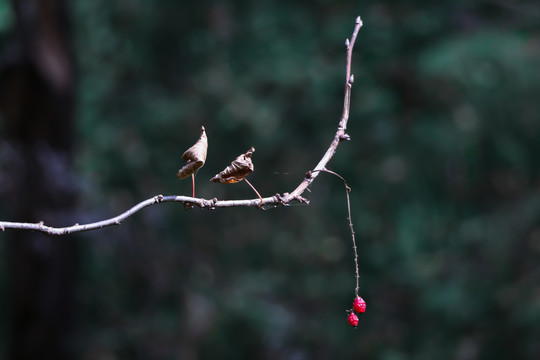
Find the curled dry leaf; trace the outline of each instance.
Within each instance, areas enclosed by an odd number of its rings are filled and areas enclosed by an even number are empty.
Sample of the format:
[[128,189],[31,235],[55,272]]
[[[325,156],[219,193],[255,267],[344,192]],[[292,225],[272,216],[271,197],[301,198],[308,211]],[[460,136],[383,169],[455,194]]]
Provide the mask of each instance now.
[[194,145],[184,152],[182,159],[188,163],[184,166],[178,171],[177,176],[180,180],[188,177],[195,173],[199,169],[203,166],[206,160],[207,155],[208,141],[205,130],[204,125],[201,128],[201,135],[198,141]]
[[251,149],[237,157],[231,164],[218,174],[217,174],[209,181],[214,182],[218,182],[226,184],[235,183],[241,181],[248,175],[254,171],[254,166],[252,162],[251,157],[256,148],[251,147]]

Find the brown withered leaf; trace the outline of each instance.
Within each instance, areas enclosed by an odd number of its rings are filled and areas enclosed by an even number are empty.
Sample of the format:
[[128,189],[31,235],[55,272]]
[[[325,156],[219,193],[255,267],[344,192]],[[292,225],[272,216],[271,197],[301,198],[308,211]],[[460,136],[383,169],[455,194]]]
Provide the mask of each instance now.
[[236,183],[241,181],[248,175],[254,171],[254,166],[251,159],[252,155],[256,148],[251,147],[251,149],[237,157],[231,164],[218,174],[217,174],[209,181],[214,182],[218,182],[226,184]]
[[201,126],[201,134],[199,140],[191,147],[183,153],[182,157],[183,161],[187,162],[185,166],[178,170],[177,177],[181,179],[187,178],[193,174],[204,165],[207,155],[208,141],[204,126]]

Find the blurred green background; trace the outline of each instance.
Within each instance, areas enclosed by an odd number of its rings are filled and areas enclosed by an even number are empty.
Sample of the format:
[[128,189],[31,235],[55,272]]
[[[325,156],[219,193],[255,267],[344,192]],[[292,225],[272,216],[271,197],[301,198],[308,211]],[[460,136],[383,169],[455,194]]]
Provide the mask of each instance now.
[[[345,70],[345,39],[351,35],[358,14],[363,20],[353,56],[354,83],[348,133],[353,141],[342,143],[328,167],[342,175],[351,187],[352,216],[359,249],[360,293],[368,305],[356,331],[347,324],[345,310],[351,307],[355,283],[353,256],[343,184],[331,175],[321,174],[307,194],[311,205],[261,211],[250,208],[185,211],[181,204],[164,204],[147,208],[117,227],[82,234],[73,239],[80,245],[76,294],[76,330],[71,344],[78,359],[449,359],[540,358],[540,4],[531,0],[513,1],[225,1],[75,0],[70,9],[78,77],[76,108],[76,168],[81,188],[77,213],[81,223],[110,217],[153,195],[190,195],[192,183],[176,179],[182,152],[194,143],[203,124],[209,137],[208,161],[197,175],[197,195],[204,198],[239,199],[255,197],[247,184],[223,185],[207,181],[240,154],[255,145],[255,172],[248,177],[263,196],[292,191],[327,149],[341,116]],[[0,2],[0,44],[5,43],[14,19],[6,2]],[[3,286],[1,305],[10,296]],[[3,325],[0,335],[11,331]]]

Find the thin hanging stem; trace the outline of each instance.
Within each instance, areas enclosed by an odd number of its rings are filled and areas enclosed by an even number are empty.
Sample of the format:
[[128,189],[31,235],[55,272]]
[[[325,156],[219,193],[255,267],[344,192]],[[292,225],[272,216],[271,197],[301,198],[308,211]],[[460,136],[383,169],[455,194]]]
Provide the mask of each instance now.
[[252,188],[259,198],[261,202],[260,203],[259,207],[263,205],[264,202],[262,197],[252,184],[246,179],[245,178],[242,180],[246,181],[247,184]]
[[192,182],[192,197],[195,197],[195,175],[193,174],[191,174]]
[[354,230],[352,220],[350,201],[350,196],[349,194],[351,190],[346,181],[342,176],[335,172],[325,168],[318,170],[314,170],[311,172],[317,172],[319,171],[328,173],[336,176],[340,178],[343,182],[346,190],[346,194],[348,215],[349,226],[351,234],[353,245],[354,255],[355,271],[356,281],[355,294],[355,298],[359,296],[358,294],[359,290],[359,274],[358,255]]

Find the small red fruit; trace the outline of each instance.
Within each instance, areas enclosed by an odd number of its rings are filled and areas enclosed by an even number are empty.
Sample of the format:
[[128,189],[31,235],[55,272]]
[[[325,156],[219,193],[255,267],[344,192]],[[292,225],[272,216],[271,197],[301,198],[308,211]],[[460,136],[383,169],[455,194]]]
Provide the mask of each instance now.
[[358,317],[355,313],[351,312],[348,316],[347,320],[350,325],[354,327],[357,327],[359,321]]
[[360,313],[364,313],[366,310],[366,304],[364,300],[361,297],[357,296],[353,303],[353,307],[356,312]]

